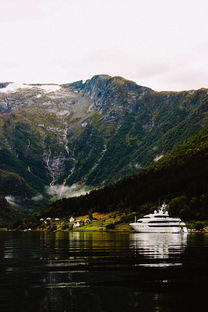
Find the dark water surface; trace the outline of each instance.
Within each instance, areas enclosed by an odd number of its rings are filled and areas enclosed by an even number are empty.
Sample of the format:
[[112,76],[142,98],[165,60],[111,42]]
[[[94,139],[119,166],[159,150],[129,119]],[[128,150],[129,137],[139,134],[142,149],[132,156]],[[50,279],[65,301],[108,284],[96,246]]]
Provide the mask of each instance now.
[[58,232],[54,233],[38,232],[0,232],[0,312],[11,312],[15,311],[28,312],[48,311],[65,312],[81,311],[88,312],[133,311],[150,312],[201,311],[201,307],[205,304],[203,310],[207,310],[208,303],[208,235],[190,234],[158,234],[83,232]]

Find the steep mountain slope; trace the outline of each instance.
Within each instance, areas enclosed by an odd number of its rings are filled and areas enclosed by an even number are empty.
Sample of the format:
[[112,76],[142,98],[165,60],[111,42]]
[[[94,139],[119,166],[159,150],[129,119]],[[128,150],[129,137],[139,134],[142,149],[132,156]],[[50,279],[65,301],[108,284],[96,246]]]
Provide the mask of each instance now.
[[11,226],[15,223],[14,222],[23,217],[17,210],[8,203],[5,197],[1,194],[0,195],[0,228],[9,227],[13,227]]
[[[93,211],[100,212],[108,212],[116,210],[125,211],[138,211],[138,213],[147,213],[160,201],[165,200],[170,203],[171,214],[181,216],[183,219],[208,220],[208,186],[207,182],[208,172],[208,127],[205,127],[183,144],[178,146],[170,153],[166,155],[156,163],[152,164],[138,174],[106,187],[99,190],[95,190],[84,196],[74,198],[62,199],[54,203],[47,209],[41,212],[34,221],[38,224],[40,217],[65,217],[83,215]],[[32,220],[28,219],[29,223]]]
[[51,197],[58,198],[70,195],[77,190],[81,192],[115,182],[134,173],[160,158],[177,144],[181,143],[203,126],[207,124],[208,100],[208,90],[204,89],[180,92],[157,92],[120,77],[112,77],[105,75],[97,75],[84,83],[80,81],[74,83],[62,85],[17,85],[10,83],[1,83],[0,98],[0,190],[10,202],[23,207],[25,212],[41,209]]

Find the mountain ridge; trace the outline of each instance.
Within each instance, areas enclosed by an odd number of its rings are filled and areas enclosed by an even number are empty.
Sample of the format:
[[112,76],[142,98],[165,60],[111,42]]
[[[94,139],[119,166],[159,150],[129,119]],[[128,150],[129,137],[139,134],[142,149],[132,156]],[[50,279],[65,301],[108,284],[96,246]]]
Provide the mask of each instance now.
[[[110,184],[133,174],[162,157],[175,146],[181,143],[201,128],[208,124],[208,89],[204,89],[176,92],[157,92],[149,88],[140,86],[133,82],[120,77],[113,77],[106,75],[96,75],[85,82],[81,81],[59,85],[32,84],[26,88],[6,91],[10,84],[4,86],[0,93],[0,168],[4,177],[7,172],[11,188],[6,188],[5,178],[0,179],[0,189],[5,197],[13,196],[14,201],[19,207],[23,207],[24,213],[41,210],[53,196],[56,199],[76,194],[76,190],[81,193]],[[17,191],[10,191],[17,181],[21,182],[21,188]]]

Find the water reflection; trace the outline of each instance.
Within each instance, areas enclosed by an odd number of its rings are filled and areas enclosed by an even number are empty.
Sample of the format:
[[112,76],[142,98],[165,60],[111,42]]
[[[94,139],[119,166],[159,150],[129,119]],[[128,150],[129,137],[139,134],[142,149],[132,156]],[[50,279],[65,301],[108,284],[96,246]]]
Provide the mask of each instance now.
[[146,312],[178,312],[191,311],[196,295],[199,300],[207,297],[201,295],[206,287],[201,286],[208,278],[208,235],[198,236],[174,234],[122,233],[77,233],[60,232],[52,233],[46,232],[32,233],[0,233],[0,311],[9,312],[83,312],[101,311],[106,312],[116,311],[135,312],[141,311]]
[[184,252],[187,245],[187,234],[175,234],[153,233],[134,233],[130,235],[130,247],[135,250],[135,253],[138,253],[144,257],[148,262],[143,263],[139,263],[140,266],[158,267],[173,266],[182,265],[181,256]]

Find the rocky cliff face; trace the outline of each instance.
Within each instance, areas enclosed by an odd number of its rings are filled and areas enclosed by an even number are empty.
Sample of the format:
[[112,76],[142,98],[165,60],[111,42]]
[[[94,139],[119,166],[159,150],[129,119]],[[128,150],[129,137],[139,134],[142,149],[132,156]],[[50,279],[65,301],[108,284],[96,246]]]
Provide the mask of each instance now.
[[0,83],[0,191],[15,205],[29,211],[41,208],[50,197],[59,198],[111,183],[136,172],[150,163],[159,159],[177,144],[182,142],[201,127],[207,124],[208,100],[208,90],[204,89],[180,92],[157,92],[120,77],[112,77],[105,75],[97,75],[84,83],[80,81],[71,84],[57,85],[17,85],[10,83]]
[[139,108],[138,102],[143,98],[145,94],[146,94],[152,91],[145,87],[139,86],[135,83],[131,81],[126,80],[121,77],[112,77],[105,75],[98,75],[100,76],[95,76],[90,80],[85,83],[84,90],[90,97],[92,99],[93,103],[91,107],[92,110],[97,111],[103,114],[109,114],[109,112],[115,112],[115,116],[126,113],[136,113]]

